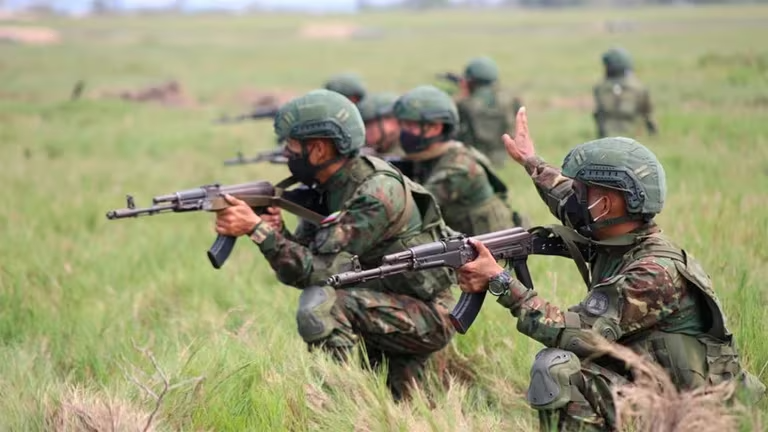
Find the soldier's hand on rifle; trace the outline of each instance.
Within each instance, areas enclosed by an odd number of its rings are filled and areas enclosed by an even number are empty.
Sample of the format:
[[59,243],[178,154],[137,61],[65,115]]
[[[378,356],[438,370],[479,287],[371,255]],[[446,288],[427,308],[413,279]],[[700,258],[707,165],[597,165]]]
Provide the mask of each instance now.
[[524,106],[518,110],[516,117],[515,137],[513,138],[508,134],[502,135],[502,140],[509,155],[519,164],[523,165],[526,159],[535,156],[534,144],[529,134],[526,110]]
[[265,213],[260,216],[263,221],[269,225],[276,231],[281,232],[283,228],[283,221],[280,207],[268,207]]
[[258,215],[256,215],[248,204],[226,193],[223,198],[232,206],[216,212],[216,232],[222,235],[236,237],[251,233],[262,220]]
[[488,287],[489,280],[500,273],[504,270],[497,262],[487,247],[478,241],[470,239],[470,242],[479,254],[476,259],[461,266],[457,271],[459,284],[462,291],[468,293],[478,293],[485,292]]

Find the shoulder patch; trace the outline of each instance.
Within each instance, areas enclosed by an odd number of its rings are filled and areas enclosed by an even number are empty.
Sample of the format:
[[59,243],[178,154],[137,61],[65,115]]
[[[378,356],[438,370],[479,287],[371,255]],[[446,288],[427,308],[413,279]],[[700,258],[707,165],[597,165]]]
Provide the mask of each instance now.
[[339,211],[335,211],[337,212],[332,213],[322,220],[320,224],[323,225],[328,225],[333,223],[340,219],[341,213],[343,212]]
[[592,291],[588,297],[584,300],[583,305],[584,309],[588,312],[593,315],[600,316],[604,314],[608,310],[609,306],[609,298],[607,294],[599,291]]

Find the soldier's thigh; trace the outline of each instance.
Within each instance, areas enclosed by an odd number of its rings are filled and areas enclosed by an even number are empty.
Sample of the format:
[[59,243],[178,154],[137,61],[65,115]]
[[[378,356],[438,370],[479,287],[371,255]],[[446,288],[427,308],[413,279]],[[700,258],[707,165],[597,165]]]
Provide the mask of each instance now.
[[362,337],[367,345],[392,354],[419,354],[436,351],[446,345],[451,335],[447,321],[429,304],[410,296],[353,288],[349,289],[337,290],[337,313],[344,313],[354,332]]

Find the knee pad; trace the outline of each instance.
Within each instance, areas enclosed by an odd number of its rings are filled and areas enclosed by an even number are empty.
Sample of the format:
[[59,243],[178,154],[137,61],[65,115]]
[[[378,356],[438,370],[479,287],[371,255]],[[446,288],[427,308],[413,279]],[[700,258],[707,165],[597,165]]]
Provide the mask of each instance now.
[[331,314],[331,310],[336,300],[336,294],[334,289],[329,286],[316,286],[305,288],[299,298],[299,306],[296,319],[299,333],[306,343],[311,343],[316,342],[329,336],[332,332],[335,326],[335,320]]
[[530,405],[537,410],[551,410],[564,407],[571,400],[573,388],[571,377],[575,374],[580,373],[581,366],[580,361],[574,353],[556,348],[548,348],[538,352],[532,366],[530,382],[526,397]]

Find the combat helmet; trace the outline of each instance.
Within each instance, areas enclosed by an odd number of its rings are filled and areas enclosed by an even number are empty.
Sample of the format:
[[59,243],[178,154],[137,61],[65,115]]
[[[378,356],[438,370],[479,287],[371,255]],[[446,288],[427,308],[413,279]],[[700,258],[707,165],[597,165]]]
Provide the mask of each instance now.
[[363,98],[357,105],[364,122],[369,122],[384,117],[394,115],[394,106],[399,96],[398,94],[387,92],[381,92],[383,93],[370,94]]
[[348,99],[336,92],[324,89],[317,89],[290,101],[282,106],[275,117],[274,124],[274,130],[279,139],[284,140],[290,138],[302,141],[313,138],[328,138],[332,140],[339,154],[345,156],[356,154],[365,143],[365,128],[359,112],[355,105]]
[[352,73],[342,73],[333,76],[324,84],[324,88],[341,94],[350,99],[355,97],[359,100],[361,100],[365,97],[367,92],[364,83],[359,75]]
[[617,190],[624,193],[627,211],[631,218],[648,220],[662,211],[666,195],[666,179],[663,167],[653,152],[635,140],[623,137],[610,137],[587,142],[574,148],[565,158],[562,167],[562,175],[579,181],[587,185],[600,186]]
[[632,70],[632,60],[630,54],[624,48],[613,48],[602,54],[602,61],[605,67],[607,75],[611,76],[624,74],[627,72]]
[[396,102],[394,106],[394,111],[395,117],[399,120],[407,120],[416,121],[422,123],[431,123],[429,122],[441,123],[444,125],[443,134],[448,137],[453,135],[457,128],[459,123],[459,117],[456,105],[447,93],[431,85],[424,85],[415,88],[402,95]]
[[485,83],[489,84],[495,82],[498,78],[498,68],[496,62],[489,57],[478,57],[471,60],[465,67],[464,76],[468,81],[472,81],[478,83]]

